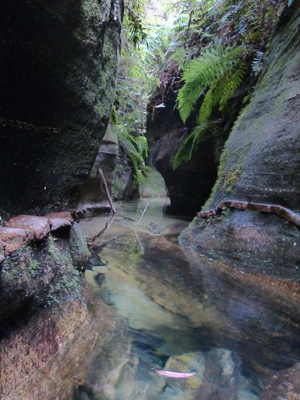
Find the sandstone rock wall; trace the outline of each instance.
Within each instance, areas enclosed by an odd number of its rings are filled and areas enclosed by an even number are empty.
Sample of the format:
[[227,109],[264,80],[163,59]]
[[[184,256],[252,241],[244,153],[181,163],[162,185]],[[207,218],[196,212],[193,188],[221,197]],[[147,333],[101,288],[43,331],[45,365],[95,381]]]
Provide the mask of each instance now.
[[[230,199],[272,204],[277,204],[291,209],[296,212],[300,212],[300,126],[299,122],[300,106],[300,38],[299,34],[300,14],[300,3],[294,2],[284,12],[271,45],[265,68],[249,105],[243,110],[234,127],[221,158],[218,179],[211,196],[204,209],[215,208],[221,200]],[[205,221],[196,220],[181,236],[180,243],[210,257],[225,259],[233,266],[246,271],[255,272],[300,281],[300,259],[299,255],[300,233],[298,228],[278,215],[265,214],[249,211],[230,210],[223,213],[223,216]]]
[[217,170],[217,162],[215,152],[217,146],[215,138],[207,139],[203,141],[198,155],[193,158],[191,162],[182,164],[179,168],[174,171],[172,167],[172,161],[180,146],[196,123],[194,114],[185,127],[181,120],[178,111],[175,107],[178,89],[182,86],[177,68],[170,65],[167,76],[163,78],[164,81],[159,89],[152,97],[148,106],[147,129],[146,135],[149,145],[149,154],[150,158],[149,162],[157,169],[164,179],[171,203],[170,212],[179,214],[194,215],[199,204],[203,204],[208,197],[212,186],[216,178]]
[[23,383],[26,379],[30,377],[56,353],[62,344],[66,342],[75,335],[82,323],[90,318],[87,308],[87,297],[86,283],[82,272],[87,265],[88,253],[86,242],[80,231],[77,223],[73,221],[69,213],[57,213],[42,217],[26,215],[15,217],[9,220],[5,227],[0,227],[0,300],[1,304],[0,317],[0,344],[1,372],[5,371],[1,378],[1,394],[7,396]]
[[27,211],[38,213],[74,207],[80,190],[90,171],[106,129],[113,99],[120,49],[120,34],[123,11],[123,1],[113,0],[38,1],[4,0],[1,4],[1,100],[0,193],[1,201],[0,210],[2,214],[18,214]]
[[[217,177],[217,170],[221,151],[242,105],[242,100],[255,78],[248,76],[240,89],[230,101],[222,118],[222,123],[209,130],[203,137],[194,152],[190,161],[183,162],[175,171],[172,166],[173,159],[182,144],[197,124],[197,106],[184,125],[176,108],[176,100],[178,91],[182,86],[181,77],[176,65],[167,64],[165,75],[162,79],[161,87],[151,98],[148,107],[147,130],[147,137],[149,144],[150,161],[164,178],[171,204],[170,211],[176,214],[193,216],[207,200]],[[215,119],[221,119],[219,114]]]

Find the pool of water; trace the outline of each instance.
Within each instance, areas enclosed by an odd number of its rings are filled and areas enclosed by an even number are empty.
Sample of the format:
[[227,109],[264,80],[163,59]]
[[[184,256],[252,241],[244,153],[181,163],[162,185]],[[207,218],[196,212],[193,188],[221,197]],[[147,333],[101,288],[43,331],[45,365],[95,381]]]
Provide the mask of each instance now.
[[[177,235],[188,225],[189,221],[164,215],[164,205],[168,199],[153,199],[117,204],[117,216],[108,215],[84,220],[80,225],[90,244],[91,255],[86,276],[92,293],[114,309],[125,324],[125,329],[116,330],[105,347],[95,358],[73,399],[134,400],[258,400],[266,381],[275,371],[292,366],[300,358],[299,315],[297,304],[275,290],[264,290],[264,282],[250,282],[241,275],[229,273],[222,265],[181,248],[177,243]],[[157,374],[155,369],[195,373],[191,378],[170,378]]]

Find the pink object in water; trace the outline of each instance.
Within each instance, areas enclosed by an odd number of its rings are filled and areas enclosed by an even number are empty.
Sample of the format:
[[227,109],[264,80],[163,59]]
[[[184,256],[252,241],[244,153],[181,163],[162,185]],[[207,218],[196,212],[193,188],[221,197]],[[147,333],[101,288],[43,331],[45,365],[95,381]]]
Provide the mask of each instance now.
[[191,373],[186,373],[171,371],[166,370],[162,370],[154,369],[157,374],[168,377],[175,378],[186,378],[194,376],[196,374],[195,372]]

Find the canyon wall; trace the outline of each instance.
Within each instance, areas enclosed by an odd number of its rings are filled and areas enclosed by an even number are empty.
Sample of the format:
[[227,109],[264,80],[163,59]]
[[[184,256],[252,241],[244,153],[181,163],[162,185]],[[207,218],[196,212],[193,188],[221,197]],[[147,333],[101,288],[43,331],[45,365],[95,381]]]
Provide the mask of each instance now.
[[113,99],[120,52],[120,35],[123,12],[123,2],[118,0],[102,1],[91,0],[61,1],[49,1],[41,2],[34,0],[12,2],[5,0],[1,2],[1,98],[0,195],[1,199],[0,212],[3,216],[25,212],[40,213],[71,208],[75,206],[80,191],[91,169],[107,127]]

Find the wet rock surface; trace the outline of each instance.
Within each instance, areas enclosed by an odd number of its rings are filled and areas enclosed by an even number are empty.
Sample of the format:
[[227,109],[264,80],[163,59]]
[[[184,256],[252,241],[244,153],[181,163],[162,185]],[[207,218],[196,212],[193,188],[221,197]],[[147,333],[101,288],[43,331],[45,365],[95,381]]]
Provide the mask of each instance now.
[[32,231],[34,235],[34,240],[39,240],[45,237],[50,231],[50,226],[47,218],[38,216],[22,215],[20,215],[9,220],[6,224],[9,227],[28,229]]
[[[300,106],[299,85],[300,42],[298,33],[300,9],[299,2],[286,10],[270,47],[270,51],[265,69],[256,87],[250,103],[237,120],[222,156],[219,171],[219,176],[211,197],[205,206],[204,210],[216,207],[220,201],[228,199],[280,205],[296,212],[300,211],[299,173],[300,169],[299,148],[300,144],[299,117]],[[278,216],[248,211],[229,210],[220,217],[210,219],[206,221],[196,220],[180,237],[181,244],[216,260],[226,258],[229,264],[244,271],[257,273],[295,281],[300,281],[300,260],[299,256],[300,232],[297,227]]]
[[13,2],[6,0],[1,3],[1,90],[1,119],[0,177],[1,213],[18,214],[29,212],[40,214],[51,211],[74,208],[80,191],[91,169],[109,120],[111,105],[113,100],[120,48],[120,34],[123,11],[123,2],[115,0],[108,1],[80,0],[73,2],[46,1],[42,3],[31,0],[24,2],[20,0]]
[[[84,393],[82,386],[77,384],[81,376],[85,377],[87,371],[92,363],[108,344],[115,328],[121,331],[126,329],[120,320],[109,308],[93,299],[87,299],[87,303],[74,300],[54,306],[51,310],[43,310],[33,318],[33,326],[24,326],[12,337],[4,338],[2,343],[6,346],[1,347],[1,355],[5,363],[6,371],[5,378],[2,382],[2,390],[6,400],[34,400],[56,398],[63,400],[79,399],[78,393]],[[35,346],[31,346],[33,341]]]
[[[163,177],[171,200],[170,213],[177,214],[194,215],[199,208],[199,206],[205,202],[209,196],[211,189],[216,178],[217,170],[215,156],[215,140],[211,139],[203,140],[200,146],[201,148],[189,163],[185,163],[180,166],[174,171],[171,164],[174,157],[184,139],[187,137],[184,129],[175,130],[174,128],[159,140],[153,150],[155,157],[153,164]],[[172,118],[172,116],[166,116],[166,118]]]
[[[299,330],[300,316],[299,312],[300,290],[298,283],[251,273],[243,273],[228,263],[205,257],[178,246],[173,240],[175,231],[161,223],[165,218],[154,219],[150,203],[148,219],[147,212],[139,227],[134,229],[136,223],[116,218],[102,236],[95,237],[97,224],[101,230],[100,218],[82,222],[84,233],[90,232],[89,241],[100,255],[93,254],[86,274],[92,292],[114,308],[127,321],[133,341],[125,362],[119,354],[121,368],[100,369],[91,379],[89,373],[84,380],[99,392],[103,386],[99,385],[99,375],[107,384],[103,393],[108,398],[164,400],[229,399],[257,400],[268,394],[270,400],[277,389],[269,384],[271,376],[286,372],[287,383],[277,395],[290,400],[289,392],[298,395],[297,379],[298,373],[297,368],[288,379],[288,369],[298,362],[300,354]],[[193,377],[186,379],[172,379],[157,375],[151,368],[183,372],[196,372]],[[102,376],[118,375],[118,379],[112,381]]]
[[[56,353],[64,343],[74,336],[84,321],[90,318],[87,308],[87,291],[84,277],[82,273],[86,266],[88,249],[79,227],[74,223],[70,213],[64,212],[41,217],[28,215],[22,215],[9,220],[6,227],[0,227],[0,248],[2,257],[0,267],[0,300],[1,304],[0,317],[0,343],[1,371],[5,370],[5,375],[1,377],[1,392],[6,398],[30,377]],[[38,398],[21,391],[20,397],[15,398],[33,399]]]
[[6,226],[0,226],[0,262],[4,261],[4,257],[19,249],[23,246],[35,241],[40,241],[48,235],[50,231],[57,231],[63,229],[71,230],[70,229],[74,221],[70,212],[64,212],[49,214],[43,216],[21,215],[10,219],[6,224]]
[[268,383],[262,395],[261,400],[279,400],[283,399],[292,400],[300,400],[300,364],[298,363],[292,367],[279,372],[272,377],[269,384]]
[[31,229],[27,229],[7,227],[0,227],[0,244],[1,254],[3,257],[2,261],[5,255],[7,255],[17,250],[22,246],[34,239],[34,233]]

